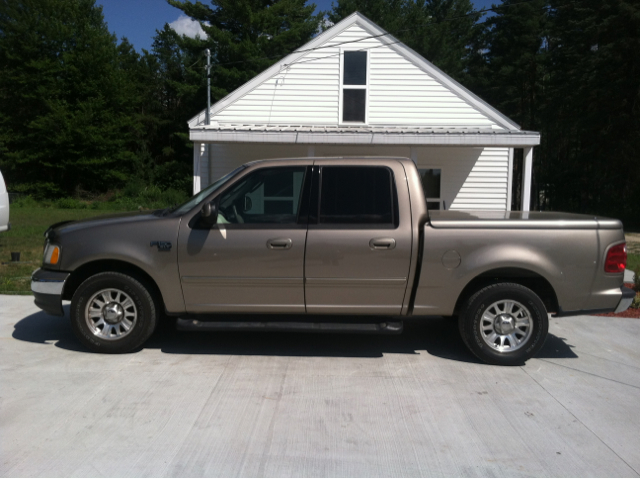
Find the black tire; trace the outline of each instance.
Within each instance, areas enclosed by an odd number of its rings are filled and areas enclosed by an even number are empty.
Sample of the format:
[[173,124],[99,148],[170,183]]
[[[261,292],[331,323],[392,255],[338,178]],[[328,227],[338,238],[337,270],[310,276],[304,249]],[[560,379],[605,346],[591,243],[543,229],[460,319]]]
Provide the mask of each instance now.
[[[115,354],[131,352],[139,348],[154,333],[158,320],[158,310],[147,286],[141,281],[125,274],[113,272],[103,272],[90,277],[79,286],[73,297],[71,305],[71,319],[72,329],[81,343],[94,352]],[[102,308],[102,314],[98,313],[100,303],[104,304],[106,298],[112,298],[110,314],[116,317],[109,317],[104,313],[106,306]],[[116,322],[111,324],[108,320]]]
[[[465,301],[459,317],[459,330],[465,344],[473,354],[481,360],[490,364],[503,365],[521,365],[536,354],[542,347],[547,336],[549,324],[547,311],[542,301],[533,291],[521,285],[513,283],[497,283],[481,289]],[[511,310],[507,305],[512,303]],[[516,328],[517,322],[522,325]]]

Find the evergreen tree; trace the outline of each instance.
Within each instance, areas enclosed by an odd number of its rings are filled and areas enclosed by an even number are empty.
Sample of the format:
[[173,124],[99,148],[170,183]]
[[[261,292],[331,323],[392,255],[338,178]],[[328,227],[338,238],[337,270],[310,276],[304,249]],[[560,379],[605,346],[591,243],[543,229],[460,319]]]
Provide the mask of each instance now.
[[544,112],[543,151],[546,160],[541,173],[545,181],[554,187],[550,195],[552,208],[573,211],[604,214],[623,218],[628,225],[640,225],[640,87],[640,3],[632,0],[591,0],[570,4],[553,0],[550,22],[550,80]]
[[179,47],[195,56],[202,53],[205,48],[210,48],[212,57],[212,99],[218,100],[248,81],[280,59],[310,40],[318,30],[322,21],[323,13],[314,16],[315,4],[307,4],[307,0],[211,0],[211,7],[200,2],[192,3],[188,1],[168,0],[170,4],[182,10],[185,14],[198,21],[207,35],[206,39],[193,39],[182,36]]
[[155,121],[153,131],[149,131],[148,146],[152,164],[150,172],[152,181],[163,188],[174,188],[184,190],[191,190],[191,182],[193,146],[188,137],[187,121],[203,109],[206,96],[206,82],[202,51],[185,50],[180,46],[181,38],[168,24],[163,29],[157,32],[147,61],[153,64],[152,70],[155,75],[151,86],[147,91],[147,106]]
[[94,5],[94,0],[0,0],[0,110],[1,152],[0,165],[13,190],[45,196],[73,193],[77,188],[106,189],[122,183],[127,177],[133,155],[125,147],[132,128],[126,75],[119,69],[116,39],[109,33],[103,19],[101,8]]
[[474,48],[476,54],[480,53],[480,59],[469,69],[471,88],[499,110],[521,125],[523,129],[536,130],[540,128],[538,114],[545,76],[546,54],[546,34],[547,0],[533,0],[525,3],[518,0],[503,0],[502,4],[491,6],[497,14],[487,19],[484,24],[485,30],[482,43]]

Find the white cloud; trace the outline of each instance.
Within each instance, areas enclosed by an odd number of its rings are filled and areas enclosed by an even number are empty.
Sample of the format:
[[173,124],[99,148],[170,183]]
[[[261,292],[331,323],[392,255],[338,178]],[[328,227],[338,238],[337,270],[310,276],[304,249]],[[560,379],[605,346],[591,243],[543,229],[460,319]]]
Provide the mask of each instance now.
[[318,34],[323,32],[334,26],[334,23],[331,21],[326,17],[324,17],[320,22],[317,32]]
[[200,37],[202,39],[206,39],[207,37],[199,22],[198,22],[183,14],[177,19],[169,24],[172,29],[177,33],[192,38]]

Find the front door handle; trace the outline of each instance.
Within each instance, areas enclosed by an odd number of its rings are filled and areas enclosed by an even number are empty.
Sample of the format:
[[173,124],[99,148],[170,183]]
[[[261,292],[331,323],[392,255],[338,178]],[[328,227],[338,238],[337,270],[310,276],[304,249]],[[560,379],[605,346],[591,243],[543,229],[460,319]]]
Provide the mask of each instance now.
[[267,246],[269,249],[284,250],[292,248],[292,240],[289,238],[277,238],[273,239],[269,239],[267,242]]
[[395,239],[391,238],[372,238],[369,243],[370,248],[376,250],[385,249],[390,250],[395,248],[396,244]]

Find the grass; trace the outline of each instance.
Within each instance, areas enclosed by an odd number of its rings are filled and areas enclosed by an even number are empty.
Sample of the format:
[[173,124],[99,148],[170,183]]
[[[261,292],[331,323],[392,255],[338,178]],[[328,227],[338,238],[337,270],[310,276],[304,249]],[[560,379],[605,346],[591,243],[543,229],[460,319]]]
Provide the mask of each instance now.
[[634,270],[640,268],[640,242],[634,241],[629,241],[629,238],[627,238],[627,246],[628,256],[627,265],[627,269]]
[[[112,213],[114,211],[79,209],[65,209],[34,207],[25,207],[17,208],[12,206],[10,212],[11,230],[0,233],[0,294],[31,294],[30,287],[30,274],[41,265],[45,231],[50,225],[60,221],[81,219]],[[11,252],[20,252],[20,263],[11,262]]]

